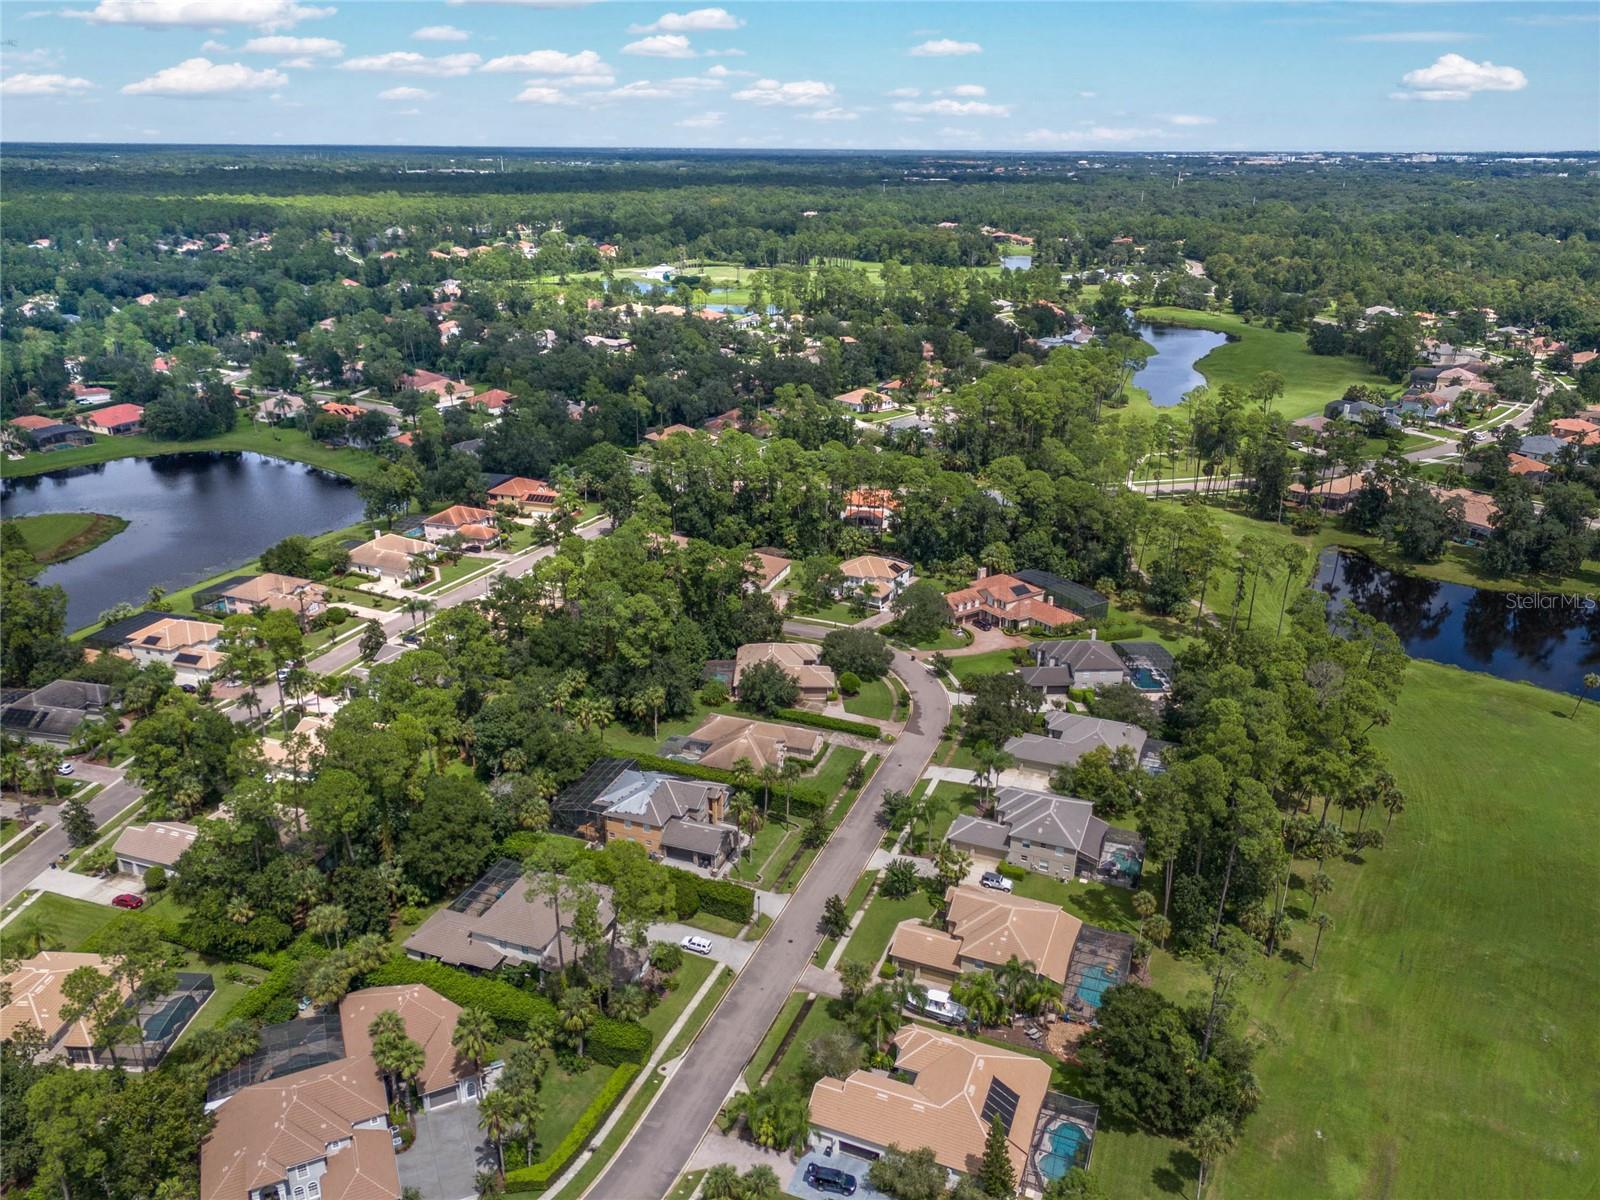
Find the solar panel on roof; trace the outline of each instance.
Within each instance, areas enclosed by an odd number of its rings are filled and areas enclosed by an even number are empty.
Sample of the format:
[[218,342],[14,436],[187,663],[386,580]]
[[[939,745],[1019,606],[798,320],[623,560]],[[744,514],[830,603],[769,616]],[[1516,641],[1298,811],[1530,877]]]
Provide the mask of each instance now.
[[1014,1121],[1019,1100],[1018,1094],[1000,1079],[996,1078],[991,1081],[989,1090],[981,1110],[981,1118],[986,1125],[998,1116],[1005,1131],[1009,1135]]

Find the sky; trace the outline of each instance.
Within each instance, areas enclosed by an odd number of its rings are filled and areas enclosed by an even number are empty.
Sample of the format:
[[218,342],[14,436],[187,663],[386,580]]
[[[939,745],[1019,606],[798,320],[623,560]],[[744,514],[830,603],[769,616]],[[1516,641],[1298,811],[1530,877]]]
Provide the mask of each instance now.
[[1115,2],[765,0],[714,7],[570,0],[276,0],[2,0],[0,21],[0,140],[13,141],[575,147],[692,147],[1083,151],[1324,150],[1535,151],[1600,149],[1600,2],[1575,3]]

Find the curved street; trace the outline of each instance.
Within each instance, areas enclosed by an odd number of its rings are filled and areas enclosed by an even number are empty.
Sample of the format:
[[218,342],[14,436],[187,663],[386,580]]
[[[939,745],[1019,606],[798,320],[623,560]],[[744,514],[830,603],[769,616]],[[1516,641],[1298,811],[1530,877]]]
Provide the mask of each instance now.
[[[887,790],[910,790],[930,761],[950,716],[950,701],[944,688],[917,659],[897,650],[892,668],[914,701],[909,722],[762,941],[637,1128],[587,1194],[605,1200],[658,1200],[672,1187],[821,942],[819,923],[827,897],[848,894],[883,837],[876,818],[880,799]],[[788,636],[819,637],[829,629],[792,620],[783,627]]]

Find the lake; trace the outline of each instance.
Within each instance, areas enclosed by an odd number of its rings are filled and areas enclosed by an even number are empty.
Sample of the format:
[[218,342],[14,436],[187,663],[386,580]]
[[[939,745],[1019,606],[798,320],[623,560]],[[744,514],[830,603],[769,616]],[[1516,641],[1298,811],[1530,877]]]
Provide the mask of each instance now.
[[1001,255],[1000,264],[1003,271],[1023,271],[1031,269],[1033,264],[1033,256],[1028,254]]
[[1180,403],[1185,393],[1207,383],[1195,364],[1213,349],[1228,342],[1228,335],[1218,332],[1177,326],[1142,323],[1135,327],[1139,336],[1157,350],[1132,377],[1130,383],[1146,390],[1155,407],[1173,407]]
[[142,602],[154,584],[174,591],[239,566],[283,538],[295,534],[318,534],[355,523],[363,516],[363,504],[352,485],[340,477],[300,464],[252,453],[179,453],[146,459],[126,459],[25,478],[5,480],[0,502],[4,517],[63,511],[92,511],[120,516],[130,522],[126,530],[85,554],[45,569],[39,582],[62,585],[68,593],[67,627],[72,630],[95,622],[101,612],[120,602]]
[[1579,596],[1495,591],[1389,572],[1363,555],[1328,549],[1319,560],[1317,586],[1332,598],[1352,601],[1357,609],[1393,627],[1409,655],[1577,695],[1585,673],[1600,671],[1600,602]]

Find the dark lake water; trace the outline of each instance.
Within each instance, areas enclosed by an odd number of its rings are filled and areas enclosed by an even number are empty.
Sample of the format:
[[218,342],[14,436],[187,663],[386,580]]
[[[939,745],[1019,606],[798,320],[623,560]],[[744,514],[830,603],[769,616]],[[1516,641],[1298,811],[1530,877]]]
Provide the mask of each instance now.
[[1330,550],[1320,558],[1317,586],[1332,598],[1352,601],[1359,610],[1392,626],[1409,655],[1577,695],[1585,673],[1600,672],[1600,602],[1582,597],[1493,591],[1389,572],[1362,555]]
[[362,518],[363,504],[347,480],[306,466],[249,452],[172,454],[149,459],[128,459],[4,482],[0,505],[6,517],[52,512],[91,511],[119,516],[131,522],[123,532],[86,554],[48,568],[39,578],[44,584],[61,584],[68,593],[68,629],[83,627],[118,602],[141,602],[153,584],[174,591],[249,561],[272,544],[291,534],[315,534],[352,524]]
[[1172,407],[1180,403],[1185,393],[1207,382],[1194,365],[1208,353],[1228,340],[1226,334],[1207,330],[1144,323],[1136,325],[1136,331],[1141,338],[1155,347],[1156,352],[1131,378],[1131,384],[1145,389],[1155,407]]

